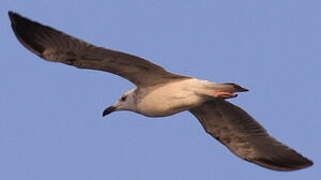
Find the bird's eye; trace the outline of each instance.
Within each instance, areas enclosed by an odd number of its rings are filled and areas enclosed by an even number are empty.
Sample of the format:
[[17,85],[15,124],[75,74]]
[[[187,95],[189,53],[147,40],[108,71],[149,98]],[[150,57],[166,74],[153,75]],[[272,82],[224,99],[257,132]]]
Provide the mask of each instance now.
[[121,96],[121,101],[125,101],[127,97],[128,96],[123,96],[122,98]]

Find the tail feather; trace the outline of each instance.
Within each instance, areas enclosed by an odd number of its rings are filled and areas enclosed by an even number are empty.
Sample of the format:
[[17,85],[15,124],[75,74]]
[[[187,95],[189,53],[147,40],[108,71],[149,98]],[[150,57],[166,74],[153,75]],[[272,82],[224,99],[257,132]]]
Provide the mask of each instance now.
[[249,91],[249,90],[238,85],[234,83],[224,83],[221,85],[225,86],[224,85],[231,90],[233,91],[231,92],[244,92]]
[[220,91],[233,92],[231,93],[238,92],[244,92],[249,91],[249,90],[238,85],[234,83],[220,83],[218,84],[213,84],[211,88],[212,89]]

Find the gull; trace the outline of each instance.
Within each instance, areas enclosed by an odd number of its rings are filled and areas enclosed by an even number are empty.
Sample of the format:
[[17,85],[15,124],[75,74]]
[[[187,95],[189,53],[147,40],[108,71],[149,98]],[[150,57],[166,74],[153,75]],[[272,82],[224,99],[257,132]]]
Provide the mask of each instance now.
[[235,155],[247,161],[272,170],[285,171],[297,170],[311,166],[313,162],[277,140],[268,134],[267,132],[257,121],[241,108],[227,101],[227,99],[236,97],[238,92],[244,92],[248,90],[234,83],[216,83],[176,74],[167,71],[162,67],[136,56],[121,52],[96,46],[71,36],[65,33],[48,26],[39,23],[22,16],[17,13],[9,11],[8,13],[11,21],[11,25],[15,35],[23,46],[38,56],[48,61],[62,63],[80,68],[98,70],[115,74],[124,78],[135,84],[136,88],[130,90],[123,94],[114,104],[103,111],[103,117],[115,111],[130,111],[138,113],[148,117],[160,117],[169,116],[184,111],[189,111],[199,120],[205,131],[224,145]]

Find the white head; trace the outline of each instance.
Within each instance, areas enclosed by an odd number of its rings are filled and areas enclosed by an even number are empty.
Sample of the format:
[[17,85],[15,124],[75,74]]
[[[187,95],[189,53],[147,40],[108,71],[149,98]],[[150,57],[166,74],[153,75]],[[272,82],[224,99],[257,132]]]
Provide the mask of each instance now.
[[115,111],[123,111],[121,110],[135,111],[136,103],[136,88],[134,89],[132,89],[126,92],[117,100],[115,104],[107,108],[103,111],[103,116],[105,116]]

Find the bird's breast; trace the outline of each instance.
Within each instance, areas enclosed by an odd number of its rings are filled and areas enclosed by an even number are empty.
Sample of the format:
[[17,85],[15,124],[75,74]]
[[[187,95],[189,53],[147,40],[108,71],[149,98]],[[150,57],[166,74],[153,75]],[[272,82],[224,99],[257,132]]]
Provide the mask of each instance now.
[[187,81],[178,83],[177,82],[166,85],[162,87],[156,88],[143,96],[140,101],[137,105],[137,111],[142,114],[146,116],[153,117],[162,117],[172,115],[179,112],[183,111],[188,110],[204,102],[204,99],[196,93],[192,87],[188,86],[190,80],[185,80]]

